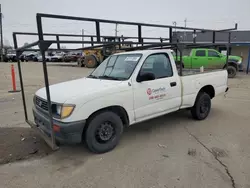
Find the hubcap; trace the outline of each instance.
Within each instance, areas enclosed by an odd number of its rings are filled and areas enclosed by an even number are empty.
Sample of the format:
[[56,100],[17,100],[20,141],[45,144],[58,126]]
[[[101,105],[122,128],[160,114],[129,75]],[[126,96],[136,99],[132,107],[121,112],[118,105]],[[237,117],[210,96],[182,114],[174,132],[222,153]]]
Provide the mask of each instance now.
[[93,61],[92,60],[88,60],[88,65],[92,66],[93,65]]
[[100,143],[104,143],[112,139],[114,135],[115,131],[114,133],[114,129],[111,123],[112,122],[105,122],[101,124],[96,133],[96,137],[97,139]]
[[200,112],[203,113],[207,113],[209,110],[209,100],[208,99],[205,99],[201,102],[200,107]]

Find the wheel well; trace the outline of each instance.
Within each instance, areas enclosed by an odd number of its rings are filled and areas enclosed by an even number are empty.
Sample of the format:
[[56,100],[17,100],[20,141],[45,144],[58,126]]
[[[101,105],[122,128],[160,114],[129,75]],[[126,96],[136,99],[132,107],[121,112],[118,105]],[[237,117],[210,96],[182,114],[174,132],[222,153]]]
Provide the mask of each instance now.
[[103,112],[104,111],[111,111],[115,113],[120,117],[122,121],[124,126],[128,126],[129,124],[129,119],[128,115],[126,111],[123,107],[119,106],[111,106],[107,107],[100,109],[95,112],[91,114],[87,120],[87,125],[89,121],[95,116],[99,113]]
[[215,91],[213,86],[209,85],[205,86],[204,87],[200,89],[199,93],[202,92],[203,92],[207,93],[210,97],[211,99],[214,98],[215,94]]
[[[228,66],[232,66],[236,68],[237,71],[238,69],[238,67],[236,63],[232,62],[228,62]],[[226,68],[226,64],[225,64],[223,68]]]

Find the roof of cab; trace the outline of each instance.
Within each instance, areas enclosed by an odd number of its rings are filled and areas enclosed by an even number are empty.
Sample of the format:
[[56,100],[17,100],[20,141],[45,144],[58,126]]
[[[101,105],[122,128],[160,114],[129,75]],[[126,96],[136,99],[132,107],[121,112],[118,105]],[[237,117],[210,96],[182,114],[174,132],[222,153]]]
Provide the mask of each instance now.
[[171,53],[171,50],[169,49],[154,49],[152,50],[140,50],[134,51],[124,52],[113,54],[116,55],[131,54],[141,54],[146,55],[154,53],[158,53],[163,52]]

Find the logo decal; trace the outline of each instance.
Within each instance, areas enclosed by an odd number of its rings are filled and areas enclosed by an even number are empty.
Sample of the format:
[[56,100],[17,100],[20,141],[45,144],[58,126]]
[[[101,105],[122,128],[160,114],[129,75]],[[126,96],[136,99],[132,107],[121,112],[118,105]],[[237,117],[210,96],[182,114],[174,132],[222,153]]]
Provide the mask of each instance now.
[[149,87],[147,90],[147,94],[150,95],[152,94],[152,91]]
[[158,88],[153,89],[149,88],[147,89],[146,92],[148,96],[149,101],[150,100],[154,100],[152,99],[158,100],[164,98],[166,95],[166,88],[164,87],[160,87]]

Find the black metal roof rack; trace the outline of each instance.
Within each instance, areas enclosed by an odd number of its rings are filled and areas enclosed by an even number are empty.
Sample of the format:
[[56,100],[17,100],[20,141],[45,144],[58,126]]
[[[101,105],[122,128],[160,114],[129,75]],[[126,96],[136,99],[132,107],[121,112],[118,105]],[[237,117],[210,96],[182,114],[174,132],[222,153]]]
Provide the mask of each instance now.
[[[69,16],[38,13],[36,16],[37,28],[38,33],[22,32],[14,32],[13,35],[14,46],[18,62],[18,66],[24,111],[25,121],[33,128],[35,128],[53,150],[58,148],[55,142],[55,138],[53,128],[53,120],[52,115],[50,94],[47,67],[45,55],[45,51],[52,50],[66,50],[60,48],[60,44],[90,44],[90,46],[73,49],[66,49],[67,51],[72,50],[79,50],[92,49],[109,45],[124,44],[132,44],[137,46],[124,49],[129,51],[133,50],[137,50],[165,48],[171,48],[179,51],[180,55],[180,62],[182,62],[182,50],[186,48],[203,47],[221,45],[227,46],[227,59],[228,59],[230,43],[230,31],[237,29],[237,24],[232,28],[220,30],[216,30],[200,28],[184,27],[168,25],[153,24],[111,20],[100,19],[80,17]],[[44,77],[46,91],[51,133],[50,137],[47,136],[36,127],[35,123],[28,119],[22,73],[19,57],[24,51],[40,51],[42,56]],[[49,33],[44,33],[43,31],[42,18],[55,19],[59,19],[77,21],[83,21],[95,23],[95,27],[96,35],[81,35],[71,34]],[[100,25],[101,23],[125,25],[130,26],[137,26],[137,36],[133,37],[123,36],[109,36],[101,35]],[[160,28],[167,29],[169,37],[142,37],[142,27],[152,27],[155,29]],[[174,34],[173,29],[193,31],[193,43],[186,43],[175,37]],[[19,47],[17,41],[17,36],[21,35],[29,36],[34,35],[38,35],[38,40],[25,46]],[[211,43],[196,43],[196,38],[195,36],[196,32],[213,32]],[[224,32],[228,33],[228,43],[216,43],[215,40],[217,32]],[[60,37],[88,37],[91,39],[87,41],[77,40],[60,40]],[[110,42],[100,40],[105,37],[115,37],[119,39],[117,42]],[[45,40],[43,36],[55,36],[57,40]],[[53,44],[57,44],[57,48],[53,49],[49,47]],[[182,75],[182,66],[180,66],[180,75]],[[128,39],[132,39],[136,41],[125,41]],[[39,47],[36,49],[30,49],[35,46]],[[152,40],[147,42],[146,40]]]

